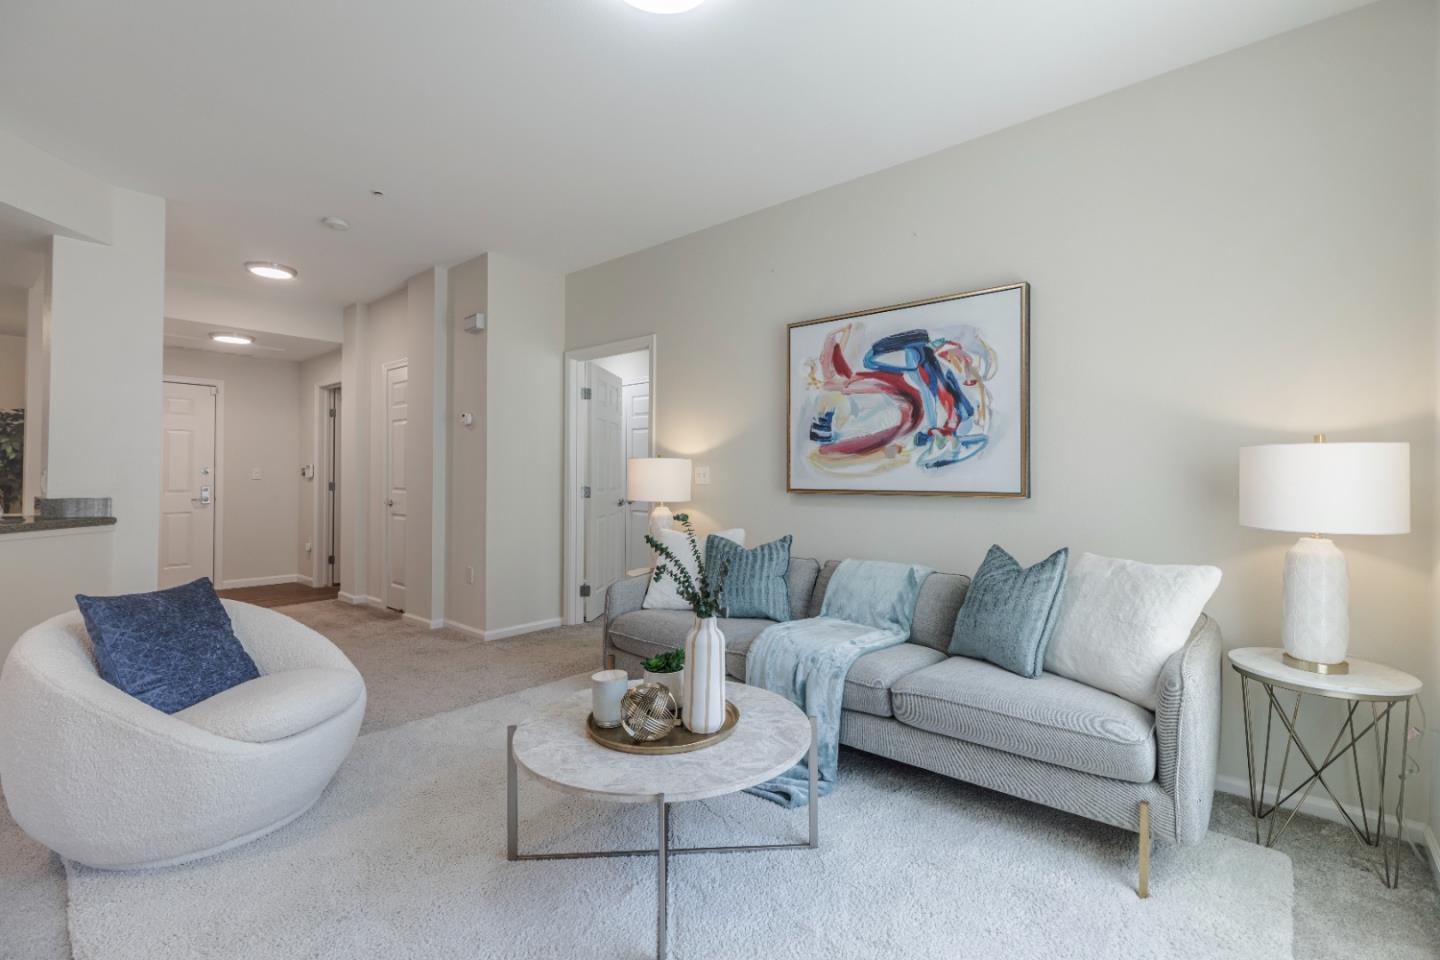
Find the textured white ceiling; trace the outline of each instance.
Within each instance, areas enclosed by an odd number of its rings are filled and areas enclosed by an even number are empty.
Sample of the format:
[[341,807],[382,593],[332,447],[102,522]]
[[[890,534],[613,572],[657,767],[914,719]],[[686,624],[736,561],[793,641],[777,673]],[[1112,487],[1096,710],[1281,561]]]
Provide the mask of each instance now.
[[[662,17],[640,13],[618,0],[252,0],[233,4],[172,0],[0,0],[0,127],[116,183],[170,198],[169,266],[199,279],[245,288],[245,259],[278,259],[302,270],[292,296],[335,303],[375,297],[423,267],[496,249],[568,272],[898,163],[1359,5],[1362,0],[713,0],[688,15]],[[336,234],[316,224],[326,214],[349,218],[355,229]]]

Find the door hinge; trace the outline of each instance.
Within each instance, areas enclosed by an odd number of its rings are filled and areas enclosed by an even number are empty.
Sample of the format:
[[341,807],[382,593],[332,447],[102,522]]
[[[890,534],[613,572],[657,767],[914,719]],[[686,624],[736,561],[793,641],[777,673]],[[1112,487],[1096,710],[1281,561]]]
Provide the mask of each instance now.
[[332,492],[335,490],[335,486],[334,481],[327,481],[327,489]]
[[585,400],[592,400],[592,389],[589,387],[582,387],[580,390],[580,399]]
[[591,491],[591,487],[588,485],[583,485],[582,488],[582,495],[581,493],[583,499],[590,499],[592,494]]
[[337,415],[334,407],[328,409],[328,416],[333,418]]
[[334,555],[328,555],[327,558],[327,564],[333,565],[335,561]]
[[581,598],[589,598],[591,595],[591,586],[587,583],[580,585],[579,594]]

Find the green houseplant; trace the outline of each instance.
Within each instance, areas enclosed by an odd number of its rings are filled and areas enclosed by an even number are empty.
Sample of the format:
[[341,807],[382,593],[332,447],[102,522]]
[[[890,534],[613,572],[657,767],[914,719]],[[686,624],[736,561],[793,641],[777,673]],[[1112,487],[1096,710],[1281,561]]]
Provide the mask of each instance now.
[[673,580],[680,596],[690,605],[696,617],[687,637],[683,655],[682,692],[683,722],[688,729],[698,734],[710,734],[719,730],[725,721],[725,638],[719,626],[719,614],[723,607],[723,586],[729,571],[728,562],[722,565],[716,577],[707,569],[689,515],[679,513],[673,518],[680,523],[685,533],[693,566],[681,561],[671,549],[651,534],[644,538],[658,556],[653,576],[658,581],[668,576]]
[[641,665],[644,671],[643,677],[644,681],[658,683],[668,687],[675,698],[677,705],[683,707],[684,665],[684,648],[676,648],[644,660]]
[[0,513],[22,512],[22,471],[25,411],[21,409],[0,410]]

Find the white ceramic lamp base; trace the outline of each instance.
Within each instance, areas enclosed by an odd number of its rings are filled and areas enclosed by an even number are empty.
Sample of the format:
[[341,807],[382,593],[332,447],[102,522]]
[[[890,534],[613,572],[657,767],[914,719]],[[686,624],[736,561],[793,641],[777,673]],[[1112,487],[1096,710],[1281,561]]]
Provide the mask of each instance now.
[[671,510],[663,503],[656,502],[649,515],[649,527],[651,535],[658,539],[662,531],[673,529],[673,515]]
[[1349,669],[1345,662],[1349,636],[1348,605],[1348,572],[1344,555],[1331,540],[1317,537],[1303,537],[1286,552],[1284,568],[1283,628],[1282,633],[1286,664],[1319,673],[1345,673]]

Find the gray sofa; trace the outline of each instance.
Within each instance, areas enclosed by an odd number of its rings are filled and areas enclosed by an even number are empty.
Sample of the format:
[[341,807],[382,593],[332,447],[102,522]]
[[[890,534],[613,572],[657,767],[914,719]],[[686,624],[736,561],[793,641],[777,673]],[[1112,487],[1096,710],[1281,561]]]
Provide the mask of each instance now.
[[[1181,844],[1197,844],[1207,831],[1213,796],[1219,734],[1221,636],[1217,624],[1202,614],[1184,646],[1169,659],[1159,681],[1159,709],[1155,712],[1098,689],[1050,673],[1028,680],[982,661],[946,655],[955,619],[969,584],[967,576],[937,573],[928,578],[919,597],[909,642],[861,657],[852,667],[845,684],[839,741],[845,745],[1136,832],[1140,835],[1140,895],[1147,895],[1149,834]],[[642,610],[648,577],[640,575],[612,584],[606,597],[602,663],[639,674],[642,659],[681,645],[694,617],[689,611]],[[817,616],[836,562],[794,558],[789,571],[792,618]],[[771,620],[721,619],[727,643],[727,673],[736,680],[744,680],[746,652]]]

